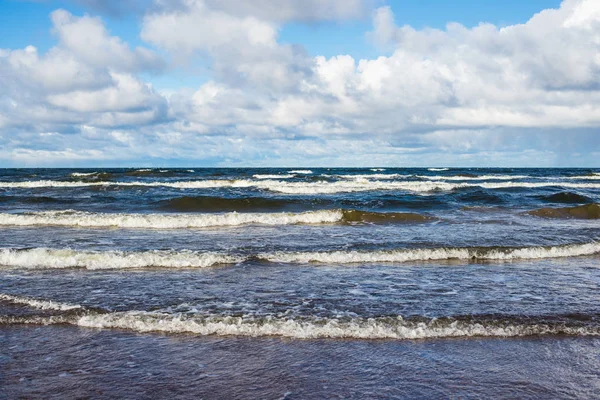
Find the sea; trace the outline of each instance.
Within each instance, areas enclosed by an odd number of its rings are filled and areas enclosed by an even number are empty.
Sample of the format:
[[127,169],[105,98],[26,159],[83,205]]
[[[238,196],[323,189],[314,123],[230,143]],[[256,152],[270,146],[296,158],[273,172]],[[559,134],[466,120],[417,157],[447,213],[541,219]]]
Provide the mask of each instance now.
[[519,399],[600,398],[600,169],[436,168],[149,168],[105,169],[0,169],[0,398],[342,399],[469,398]]

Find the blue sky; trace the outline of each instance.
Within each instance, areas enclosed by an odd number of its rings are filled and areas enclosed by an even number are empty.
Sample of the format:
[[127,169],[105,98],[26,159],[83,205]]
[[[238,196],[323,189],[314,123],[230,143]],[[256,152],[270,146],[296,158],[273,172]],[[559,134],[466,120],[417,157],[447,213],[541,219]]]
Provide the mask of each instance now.
[[119,1],[80,0],[46,1],[3,0],[0,4],[0,162],[7,166],[119,166],[139,165],[292,166],[396,166],[598,166],[600,111],[600,4],[594,0],[541,0],[492,2],[472,0],[447,1],[437,0],[258,0],[244,3],[235,0]]

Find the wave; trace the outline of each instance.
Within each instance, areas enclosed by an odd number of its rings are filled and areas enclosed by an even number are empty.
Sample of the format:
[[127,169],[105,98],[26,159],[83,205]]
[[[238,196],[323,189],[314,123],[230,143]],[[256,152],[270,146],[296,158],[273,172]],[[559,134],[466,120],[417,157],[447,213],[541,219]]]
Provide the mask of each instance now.
[[88,315],[76,319],[76,325],[91,328],[112,328],[133,330],[138,332],[192,333],[202,335],[259,337],[264,336],[276,336],[300,339],[331,338],[378,339],[416,339],[462,337],[509,337],[547,335],[600,335],[600,328],[599,324],[566,318],[518,318],[486,316],[481,317],[473,316],[462,318],[413,318],[405,319],[400,316],[393,317],[357,318],[346,319],[309,317],[305,318],[258,317],[252,316],[242,317],[226,316],[190,317],[160,313],[138,312],[116,313]]
[[93,176],[99,174],[99,172],[94,172],[84,173],[78,172],[74,172],[70,174],[70,175],[74,177],[84,177]]
[[600,188],[600,183],[577,183],[556,181],[548,182],[479,182],[475,183],[461,182],[429,181],[425,182],[419,181],[381,181],[361,180],[329,182],[325,181],[307,182],[289,182],[274,180],[222,180],[215,180],[179,181],[173,182],[131,182],[97,181],[93,182],[71,181],[50,181],[0,182],[0,187],[13,188],[69,187],[97,186],[150,187],[169,187],[181,189],[230,188],[246,188],[253,187],[274,192],[289,194],[328,194],[350,192],[387,190],[399,190],[420,193],[425,193],[439,191],[451,191],[457,189],[479,187],[490,189],[529,188],[556,187],[588,189]]
[[0,202],[13,202],[31,204],[57,203],[68,204],[77,203],[79,199],[69,198],[56,198],[45,196],[0,196]]
[[343,210],[343,222],[350,223],[367,223],[380,224],[403,223],[417,223],[435,221],[439,219],[431,216],[414,213],[386,212],[387,213],[372,212],[353,210]]
[[[184,196],[158,202],[160,210],[183,212],[198,212],[202,211],[207,212],[246,211],[250,211],[283,210],[287,208],[291,208],[306,207],[307,201],[302,199],[298,199],[261,197],[243,197],[233,198],[213,196]],[[321,199],[317,204],[327,204],[331,203]]]
[[132,252],[116,251],[85,251],[66,249],[35,248],[31,249],[0,249],[0,264],[9,267],[31,269],[62,269],[66,268],[99,269],[124,269],[154,267],[165,268],[201,268],[226,264],[237,264],[252,260],[260,260],[264,262],[295,264],[336,264],[403,263],[408,262],[453,260],[466,261],[507,261],[525,259],[561,258],[594,255],[600,253],[600,241],[590,243],[552,246],[516,247],[475,247],[453,248],[427,248],[366,251],[292,252],[287,251],[253,254],[227,254],[211,252],[204,253],[190,250],[170,251],[161,250]]
[[209,252],[203,253],[185,250],[179,251],[163,251],[159,250],[134,252],[114,251],[82,251],[66,249],[33,248],[35,249],[0,249],[0,265],[29,269],[54,269],[79,268],[92,270],[107,269],[126,269],[151,267],[172,268],[201,268],[224,264],[234,264],[245,261],[244,257]]
[[[299,213],[241,213],[233,212],[222,214],[132,214],[110,213],[96,213],[68,210],[66,211],[49,211],[18,214],[0,213],[0,226],[59,226],[104,228],[117,227],[121,228],[164,229],[204,228],[211,227],[236,226],[252,224],[267,225],[316,224],[336,223],[343,222],[345,214],[342,210],[332,210],[310,211]],[[376,219],[373,215],[367,218]]]
[[600,205],[596,204],[581,205],[583,206],[556,208],[541,208],[527,212],[527,214],[539,217],[565,219],[600,219]]
[[568,177],[568,179],[581,180],[600,180],[600,174],[596,173],[591,173],[587,175],[573,176]]
[[464,174],[462,175],[443,176],[441,175],[434,176],[422,175],[417,175],[418,178],[432,180],[462,181],[481,180],[500,180],[527,179],[532,177],[525,175],[482,175]]
[[387,170],[384,168],[372,168],[369,170],[376,172],[381,172]]
[[283,175],[263,174],[257,174],[253,175],[253,178],[258,179],[288,179],[293,178],[297,175],[293,174]]
[[363,263],[399,263],[419,261],[467,260],[480,261],[505,261],[525,259],[563,258],[596,254],[600,252],[600,242],[592,242],[590,243],[553,246],[513,247],[483,247],[402,249],[385,251],[342,251],[320,252],[283,252],[267,253],[257,256],[261,259],[271,262],[308,264],[309,263],[340,264]]
[[3,301],[15,304],[21,304],[30,307],[43,310],[53,310],[64,311],[77,309],[81,309],[82,306],[74,304],[56,302],[52,301],[44,300],[40,300],[27,297],[16,296],[5,294],[0,294],[0,301]]
[[428,168],[428,171],[437,172],[446,171],[450,169],[448,168]]
[[[298,339],[340,339],[344,338],[369,340],[378,339],[412,340],[419,339],[465,337],[514,337],[552,335],[595,336],[600,335],[600,326],[597,315],[516,316],[512,315],[472,315],[434,318],[415,316],[405,318],[401,316],[359,317],[348,318],[302,317],[288,317],[245,315],[241,316],[184,314],[155,311],[133,311],[111,312],[90,310],[84,313],[67,313],[55,316],[0,316],[0,324],[68,324],[80,327],[102,329],[124,329],[140,333],[159,332],[173,334],[194,334],[204,336],[282,337]],[[47,301],[36,301],[40,303],[61,304]]]
[[329,224],[340,223],[413,223],[433,221],[434,217],[412,213],[382,213],[353,210],[334,209],[330,210],[308,211],[300,213],[241,213],[233,212],[221,214],[133,214],[111,213],[95,213],[70,210],[62,211],[45,211],[20,214],[0,213],[0,226],[60,226],[102,228],[179,229],[238,226],[254,224],[259,225]]
[[591,203],[592,199],[586,196],[571,192],[561,192],[546,196],[539,196],[538,198],[547,202],[556,203]]
[[311,174],[314,172],[311,170],[290,170],[292,171],[288,171],[288,173],[293,174]]

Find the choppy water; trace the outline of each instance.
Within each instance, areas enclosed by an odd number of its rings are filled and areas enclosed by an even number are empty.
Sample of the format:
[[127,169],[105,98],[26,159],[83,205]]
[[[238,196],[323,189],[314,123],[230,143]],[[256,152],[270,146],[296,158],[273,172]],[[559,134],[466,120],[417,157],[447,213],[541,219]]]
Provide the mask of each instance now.
[[[0,313],[1,379],[12,395],[39,396],[50,388],[58,395],[130,396],[137,387],[139,396],[152,397],[163,378],[161,365],[190,379],[184,389],[181,376],[174,380],[173,393],[186,397],[196,393],[207,398],[446,397],[592,397],[600,391],[598,340],[600,335],[600,169],[200,169],[184,169],[0,170]],[[39,346],[48,346],[53,352],[41,367]],[[131,358],[132,368],[107,361]],[[103,385],[102,373],[113,376],[114,385]],[[53,373],[65,375],[52,382]]]

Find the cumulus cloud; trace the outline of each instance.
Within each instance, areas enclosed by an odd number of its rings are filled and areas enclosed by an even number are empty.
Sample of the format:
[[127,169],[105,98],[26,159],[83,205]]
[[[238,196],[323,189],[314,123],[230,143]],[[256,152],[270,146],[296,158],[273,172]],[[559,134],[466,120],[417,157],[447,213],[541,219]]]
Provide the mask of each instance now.
[[[58,45],[42,55],[33,47],[0,51],[0,127],[29,133],[9,142],[3,134],[6,148],[20,149],[24,142],[41,144],[43,151],[64,151],[66,136],[78,138],[73,142],[89,151],[100,144],[107,152],[93,156],[95,160],[153,158],[167,160],[202,160],[213,163],[239,164],[390,165],[463,164],[562,164],[594,159],[591,150],[598,148],[600,121],[600,4],[594,0],[565,0],[558,9],[543,10],[522,24],[503,27],[485,24],[470,28],[451,22],[443,29],[420,29],[397,25],[391,7],[384,6],[372,11],[373,28],[365,37],[385,54],[373,59],[357,59],[347,55],[327,56],[311,55],[300,45],[280,44],[279,34],[287,22],[352,19],[364,16],[366,1],[301,1],[297,0],[244,2],[203,0],[157,1],[145,10],[140,35],[145,42],[169,54],[175,66],[187,65],[202,57],[210,62],[210,79],[200,87],[175,89],[163,97],[140,78],[140,73],[165,70],[164,62],[150,48],[131,49],[122,39],[110,35],[100,19],[88,16],[76,17],[63,10],[51,14]],[[31,153],[21,151],[21,159]]]
[[79,125],[94,122],[98,124],[120,126],[139,122],[150,123],[165,117],[167,110],[166,100],[135,75],[140,72],[154,72],[165,67],[165,63],[151,50],[144,48],[132,49],[118,37],[110,36],[100,19],[87,16],[77,17],[64,10],[58,10],[50,14],[58,44],[42,55],[34,46],[13,50],[0,51],[0,118],[3,122],[3,132],[13,131],[15,135],[36,132],[58,131],[70,133],[79,132]]

